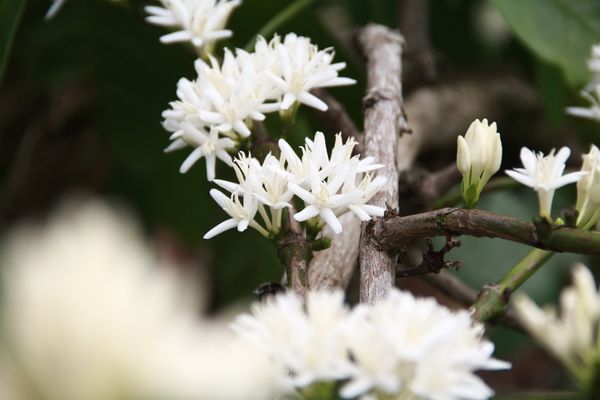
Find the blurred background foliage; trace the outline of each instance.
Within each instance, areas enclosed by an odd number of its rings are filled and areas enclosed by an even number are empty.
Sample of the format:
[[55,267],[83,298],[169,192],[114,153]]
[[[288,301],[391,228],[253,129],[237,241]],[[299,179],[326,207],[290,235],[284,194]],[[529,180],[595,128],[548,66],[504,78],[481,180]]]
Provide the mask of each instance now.
[[[175,97],[175,84],[180,77],[194,78],[192,50],[184,45],[162,45],[158,39],[164,29],[144,23],[143,1],[70,0],[52,21],[42,19],[50,3],[46,0],[0,0],[0,68],[6,66],[0,88],[0,220],[4,229],[26,217],[42,214],[71,191],[85,191],[118,200],[136,211],[153,237],[171,252],[198,265],[210,283],[210,309],[220,308],[239,298],[249,298],[260,283],[279,280],[282,272],[273,245],[254,232],[227,232],[207,242],[201,236],[225,217],[211,199],[202,162],[183,175],[177,171],[186,151],[163,155],[169,134],[161,128],[161,113]],[[437,75],[405,82],[406,97],[423,87],[440,85],[474,75],[484,82],[506,74],[517,75],[537,91],[541,111],[535,115],[519,115],[498,122],[505,146],[503,170],[516,165],[520,146],[527,145],[543,151],[566,144],[573,147],[572,165],[578,167],[580,151],[587,151],[590,142],[600,143],[600,125],[565,116],[564,106],[583,104],[577,94],[588,78],[587,65],[591,44],[600,42],[600,0],[436,0],[430,2],[427,19]],[[401,24],[400,0],[315,0],[277,31],[282,34],[293,31],[311,37],[321,48],[335,46],[337,59],[349,63],[343,75],[358,79],[358,85],[331,91],[346,106],[359,128],[362,124],[361,101],[365,79],[364,64],[350,42],[345,40],[341,28],[352,30],[371,21],[397,27]],[[494,281],[528,251],[527,247],[494,239],[462,238],[463,246],[450,254],[463,264],[457,276],[475,288]],[[235,36],[220,46],[243,47],[263,26],[289,4],[289,0],[245,0],[229,22]],[[566,283],[568,267],[577,259],[599,267],[599,261],[571,255],[557,255],[524,288],[539,302],[555,301],[560,288]],[[526,188],[485,195],[480,208],[527,219],[537,213],[537,196]],[[316,114],[302,107],[290,137],[297,142],[323,128]],[[527,345],[522,336],[500,328],[494,335],[503,357],[514,358],[521,347]],[[455,146],[425,153],[418,162],[429,171],[453,162]],[[554,210],[565,209],[574,203],[574,186],[558,192]],[[545,380],[543,370],[531,379]],[[268,119],[267,126],[275,131],[276,123]]]

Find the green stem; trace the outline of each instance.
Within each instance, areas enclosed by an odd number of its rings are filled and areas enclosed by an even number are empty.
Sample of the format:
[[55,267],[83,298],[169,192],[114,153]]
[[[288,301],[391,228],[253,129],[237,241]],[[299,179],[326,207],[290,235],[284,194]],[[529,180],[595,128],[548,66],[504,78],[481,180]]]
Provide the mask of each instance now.
[[484,322],[499,316],[506,312],[511,294],[530,278],[536,271],[552,257],[555,253],[551,251],[539,249],[533,249],[512,268],[507,272],[497,284],[484,287],[479,295],[477,300],[473,306],[475,310],[474,318],[480,321]]
[[500,280],[499,284],[501,291],[508,290],[513,291],[519,288],[524,283],[544,264],[556,253],[551,251],[539,249],[533,249],[523,258]]
[[278,28],[286,23],[311,4],[315,0],[296,0],[277,14],[265,24],[251,40],[245,45],[244,49],[251,52],[256,42],[256,36],[262,36],[266,38],[272,35]]
[[0,84],[9,60],[16,33],[25,9],[27,2],[26,0],[19,1],[0,1]]

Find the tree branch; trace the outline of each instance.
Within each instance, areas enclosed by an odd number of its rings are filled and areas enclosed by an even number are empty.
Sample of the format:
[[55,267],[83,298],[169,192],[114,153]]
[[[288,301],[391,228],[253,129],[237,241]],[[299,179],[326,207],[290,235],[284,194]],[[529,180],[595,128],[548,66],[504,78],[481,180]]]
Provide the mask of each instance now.
[[[370,24],[360,32],[359,42],[367,60],[367,90],[364,99],[365,121],[365,156],[374,156],[377,161],[385,166],[380,172],[388,177],[389,184],[372,198],[371,204],[394,209],[398,207],[398,171],[396,166],[398,137],[408,129],[402,109],[401,62],[402,36],[381,25]],[[363,224],[359,251],[360,273],[360,302],[373,303],[386,296],[394,285],[397,257],[382,250],[372,241],[367,224]]]
[[284,266],[287,279],[288,288],[292,289],[300,298],[304,298],[308,288],[308,267],[313,255],[312,249],[310,244],[302,233],[300,225],[292,216],[294,210],[286,211],[283,216],[283,223],[281,236],[277,241],[278,255]]
[[460,235],[468,235],[478,237],[500,238],[547,250],[585,254],[600,255],[600,231],[588,231],[562,226],[553,226],[535,223],[476,209],[445,208],[438,210],[407,216],[393,216],[380,220],[371,222],[370,227],[373,237],[382,250],[393,251],[400,251],[408,246],[412,240],[437,236]]

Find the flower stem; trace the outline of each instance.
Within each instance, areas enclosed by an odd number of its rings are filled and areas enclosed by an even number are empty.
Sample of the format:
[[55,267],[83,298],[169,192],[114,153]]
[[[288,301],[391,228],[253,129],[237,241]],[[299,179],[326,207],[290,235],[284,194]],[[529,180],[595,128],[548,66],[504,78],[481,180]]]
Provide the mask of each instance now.
[[510,295],[524,283],[544,264],[556,253],[551,251],[539,249],[533,249],[512,268],[504,276],[497,284],[484,287],[479,295],[477,300],[473,306],[475,313],[474,318],[483,322],[503,314],[507,308]]
[[315,0],[296,0],[277,14],[264,25],[260,29],[256,35],[245,45],[244,50],[251,51],[255,44],[257,36],[262,36],[266,38],[272,35],[278,28],[286,23],[314,1]]

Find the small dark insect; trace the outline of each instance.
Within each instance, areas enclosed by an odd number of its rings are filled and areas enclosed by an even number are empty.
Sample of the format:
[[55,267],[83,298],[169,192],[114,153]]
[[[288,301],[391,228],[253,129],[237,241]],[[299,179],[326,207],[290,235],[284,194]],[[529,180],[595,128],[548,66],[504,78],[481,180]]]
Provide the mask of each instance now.
[[287,290],[284,286],[277,282],[267,282],[262,284],[253,292],[257,297],[260,302],[266,299],[271,296],[274,296],[281,293],[283,293]]

